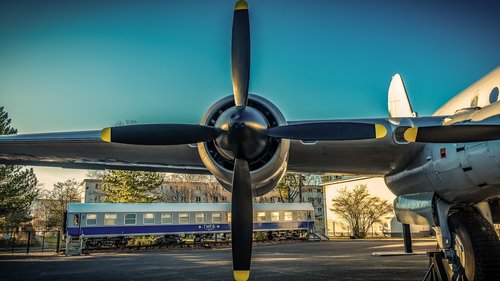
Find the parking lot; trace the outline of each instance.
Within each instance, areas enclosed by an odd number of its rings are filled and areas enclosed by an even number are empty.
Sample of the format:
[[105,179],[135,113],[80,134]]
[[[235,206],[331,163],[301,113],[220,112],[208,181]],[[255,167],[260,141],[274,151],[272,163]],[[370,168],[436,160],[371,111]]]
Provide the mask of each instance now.
[[[0,254],[0,280],[7,280],[206,280],[232,280],[231,248],[219,248],[217,249],[168,249],[145,251],[111,251],[91,254],[87,256],[68,257],[51,255]],[[372,252],[403,252],[402,240],[333,240],[324,242],[298,242],[254,247],[252,263],[251,280],[422,280],[426,270],[428,260],[425,254],[398,256],[374,256]],[[435,249],[435,240],[416,240],[413,245],[414,251],[423,252]]]

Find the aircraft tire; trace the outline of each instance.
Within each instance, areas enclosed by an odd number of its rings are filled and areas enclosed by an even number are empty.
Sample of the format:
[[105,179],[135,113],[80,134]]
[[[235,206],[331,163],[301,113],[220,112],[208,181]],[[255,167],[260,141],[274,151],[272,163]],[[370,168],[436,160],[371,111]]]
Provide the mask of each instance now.
[[464,280],[473,281],[500,280],[500,241],[493,227],[489,222],[476,212],[462,210],[452,214],[449,218],[449,225],[452,238],[452,245],[456,252],[458,259],[450,264],[444,260],[446,270],[450,280]]

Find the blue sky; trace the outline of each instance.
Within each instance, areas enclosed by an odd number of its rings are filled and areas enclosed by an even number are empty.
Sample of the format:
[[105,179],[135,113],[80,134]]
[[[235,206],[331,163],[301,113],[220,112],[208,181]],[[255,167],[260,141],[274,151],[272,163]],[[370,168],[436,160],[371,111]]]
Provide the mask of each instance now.
[[[197,123],[210,105],[220,97],[231,94],[230,61],[230,43],[233,1],[81,1],[1,1],[0,6],[0,103],[8,111],[20,133],[96,129],[111,125],[120,120],[133,119],[143,123],[164,122]],[[447,100],[497,66],[500,61],[500,8],[494,1],[262,1],[249,1],[250,10],[252,57],[250,90],[273,101],[290,120],[369,117],[387,117],[387,90],[392,74],[400,72],[405,80],[414,108],[422,116],[431,114]]]

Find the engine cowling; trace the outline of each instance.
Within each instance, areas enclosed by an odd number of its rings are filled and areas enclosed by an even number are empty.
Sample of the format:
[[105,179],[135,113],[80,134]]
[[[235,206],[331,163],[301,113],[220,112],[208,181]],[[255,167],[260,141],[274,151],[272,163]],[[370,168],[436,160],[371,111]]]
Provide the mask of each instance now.
[[[255,196],[260,196],[272,190],[278,183],[286,171],[290,141],[286,139],[269,138],[269,142],[264,151],[259,152],[257,156],[249,161],[250,172],[253,192]],[[207,168],[218,180],[227,191],[232,191],[231,183],[233,176],[233,170],[234,160],[224,154],[214,141],[198,143],[198,149],[200,157]],[[261,96],[249,94],[248,106],[258,111],[266,120],[270,127],[285,125],[287,124],[286,120],[283,115],[273,103]],[[226,96],[215,103],[210,107],[200,123],[203,125],[214,126],[223,113],[234,106],[234,101],[233,96]]]

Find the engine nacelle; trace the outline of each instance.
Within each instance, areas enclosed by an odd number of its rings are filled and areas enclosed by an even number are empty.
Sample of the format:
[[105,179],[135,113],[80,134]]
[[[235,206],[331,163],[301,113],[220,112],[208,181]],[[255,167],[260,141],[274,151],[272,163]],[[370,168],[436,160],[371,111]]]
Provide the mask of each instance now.
[[[255,196],[260,196],[272,190],[278,183],[286,171],[290,141],[286,139],[281,139],[271,138],[265,152],[261,153],[259,157],[249,162],[252,186],[253,191]],[[232,191],[232,182],[234,161],[230,160],[222,155],[217,148],[215,143],[213,142],[198,143],[198,149],[200,157],[206,167],[219,181],[226,190]],[[255,95],[249,95],[248,106],[253,108],[260,112],[267,120],[270,127],[273,127],[287,124],[286,120],[283,115],[273,103],[262,97]],[[218,118],[228,109],[234,106],[233,96],[226,96],[218,101],[210,107],[200,123],[203,125],[214,126]]]

